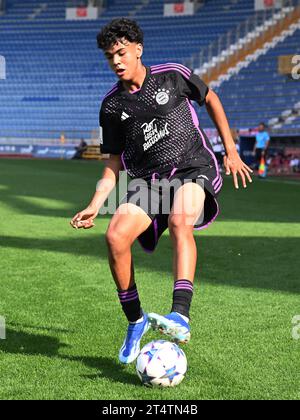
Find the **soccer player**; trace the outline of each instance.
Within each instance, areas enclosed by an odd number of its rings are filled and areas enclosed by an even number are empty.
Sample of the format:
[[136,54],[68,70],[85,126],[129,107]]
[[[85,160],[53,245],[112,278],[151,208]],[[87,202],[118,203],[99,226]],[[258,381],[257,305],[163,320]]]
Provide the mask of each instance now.
[[[117,287],[119,299],[129,324],[126,336],[118,357],[122,363],[130,363],[136,359],[140,350],[140,341],[149,328],[159,329],[177,343],[189,342],[190,336],[189,312],[193,294],[193,285],[196,266],[197,252],[193,230],[204,228],[215,220],[218,214],[217,196],[222,186],[222,178],[211,146],[199,123],[191,101],[195,101],[201,106],[205,105],[221,136],[226,153],[224,160],[227,175],[232,174],[235,188],[239,188],[239,175],[245,188],[247,181],[252,182],[250,174],[252,170],[241,160],[232,137],[227,119],[219,98],[190,69],[181,64],[171,63],[147,67],[142,63],[143,45],[143,33],[135,21],[123,18],[114,20],[101,30],[97,38],[99,48],[103,50],[110,66],[119,79],[103,100],[99,119],[103,130],[101,152],[110,155],[93,199],[87,208],[74,216],[71,223],[74,228],[92,228],[101,207],[118,181],[120,170],[125,169],[136,185],[136,189],[130,187],[111,220],[106,235],[110,268]],[[174,272],[174,288],[172,309],[169,315],[145,314],[142,309],[135,279],[131,246],[137,238],[146,251],[153,252],[161,235],[168,227],[174,250],[173,268]],[[164,181],[180,181],[180,186],[172,191],[157,186],[157,182]],[[166,213],[160,208],[167,191],[170,196],[170,211]],[[137,194],[145,199],[136,200]]]

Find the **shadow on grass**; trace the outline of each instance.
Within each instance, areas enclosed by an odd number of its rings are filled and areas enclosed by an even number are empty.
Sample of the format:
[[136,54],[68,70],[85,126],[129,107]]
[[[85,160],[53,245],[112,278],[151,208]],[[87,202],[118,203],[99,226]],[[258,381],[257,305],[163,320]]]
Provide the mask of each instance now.
[[91,358],[93,357],[77,358],[67,357],[66,359],[70,361],[83,362],[87,366],[99,370],[99,373],[95,374],[83,375],[79,375],[83,378],[88,380],[95,381],[104,377],[118,383],[129,385],[141,385],[140,381],[136,375],[127,371],[127,365],[122,365],[113,359],[105,357]]
[[63,328],[53,327],[43,327],[35,325],[21,324],[13,322],[10,322],[10,326],[14,328],[23,328],[43,331],[47,331],[57,333],[73,333],[76,331]]
[[[104,162],[70,161],[63,161],[55,160],[51,161],[37,160],[1,160],[0,173],[0,200],[8,206],[15,212],[25,216],[32,215],[50,217],[66,217],[70,219],[79,211],[86,207],[94,193],[97,181],[100,179],[104,166]],[[55,201],[60,201],[64,208],[59,208]],[[54,199],[54,204],[50,202]],[[35,200],[41,200],[40,203]]]
[[[76,212],[85,208],[94,192],[96,183],[100,179],[104,166],[104,162],[69,161],[19,160],[2,160],[0,168],[0,192],[1,200],[13,210],[24,215],[33,215],[49,217],[64,217],[71,218]],[[224,177],[224,183],[219,200],[222,210],[218,220],[230,220],[269,222],[290,222],[295,223],[300,222],[300,212],[299,189],[298,185],[280,184],[272,184],[263,182],[254,178],[254,182],[245,190],[236,191],[233,186],[232,178]],[[61,200],[65,205],[65,209],[47,207],[46,200]],[[29,202],[23,197],[43,199],[40,205],[33,201]]]
[[43,356],[51,358],[57,358],[69,362],[73,362],[80,363],[89,368],[97,370],[98,372],[94,374],[84,375],[80,375],[83,379],[94,380],[105,378],[120,383],[138,385],[139,381],[136,375],[126,371],[126,367],[120,364],[115,360],[107,357],[71,356],[59,354],[63,349],[72,347],[61,342],[58,338],[21,331],[17,331],[8,327],[6,334],[6,340],[0,340],[0,352],[17,355],[28,356]]
[[59,349],[70,347],[67,345],[62,343],[56,338],[44,335],[34,334],[28,332],[18,331],[7,327],[6,334],[6,340],[0,340],[0,351],[7,353],[13,354],[28,355],[41,355],[49,357],[54,357],[59,356]]
[[[299,274],[300,270],[298,254],[300,247],[300,238],[268,237],[229,237],[213,236],[195,236],[198,250],[198,269],[196,277],[211,284],[222,284],[230,286],[264,289],[294,293],[300,293],[300,283]],[[77,256],[85,256],[92,258],[99,259],[99,263],[106,264],[109,273],[107,250],[104,235],[86,237],[77,235],[65,240],[25,238],[4,236],[0,237],[0,247],[24,250],[40,250],[58,253],[65,253]],[[172,248],[169,236],[163,236],[160,240],[157,250],[151,255],[145,254],[137,242],[134,246],[133,251],[135,267],[143,271],[171,274]]]

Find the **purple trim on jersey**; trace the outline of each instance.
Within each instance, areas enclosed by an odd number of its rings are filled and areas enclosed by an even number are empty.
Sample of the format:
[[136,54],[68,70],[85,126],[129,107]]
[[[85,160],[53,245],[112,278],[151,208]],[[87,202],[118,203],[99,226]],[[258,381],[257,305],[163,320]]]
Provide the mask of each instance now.
[[168,178],[169,179],[175,174],[178,168],[174,167],[171,172]]
[[182,66],[175,64],[164,64],[166,65],[153,66],[151,67],[151,71],[154,71],[166,69],[173,69],[178,70],[185,74],[188,78],[191,76],[192,72],[188,69],[183,66]]
[[165,69],[179,70],[181,72],[189,79],[192,73],[192,71],[188,68],[180,64],[174,63],[167,63],[165,64],[151,66],[151,72],[154,71]]
[[223,183],[223,182],[222,182],[215,192],[216,193],[217,193],[221,190]]
[[125,171],[127,171],[127,168],[125,163],[124,154],[125,153],[124,151],[121,155],[121,160]]
[[[198,131],[202,139],[202,141],[204,146],[209,152],[212,156],[214,161],[217,172],[217,177],[214,179],[213,184],[214,185],[221,179],[222,181],[222,177],[220,176],[218,164],[215,156],[213,152],[208,148],[204,137],[199,127],[199,121],[196,112],[194,108],[188,99],[187,100],[188,104],[191,112],[194,124]],[[218,216],[220,212],[219,206],[217,201],[214,196],[214,199],[217,206],[217,211],[214,217],[205,225],[198,228],[194,227],[194,230],[202,230],[206,228],[215,221]],[[215,192],[217,193],[221,188],[222,184],[221,184],[220,188]]]
[[188,106],[189,104],[190,111],[192,115],[193,121],[202,139],[202,142],[205,149],[209,152],[212,157],[214,161],[216,170],[217,172],[217,176],[214,180],[213,182],[217,182],[217,181],[220,176],[218,164],[215,156],[213,152],[209,149],[207,145],[204,137],[199,127],[199,121],[195,110],[188,98],[187,97]]
[[196,128],[198,129],[199,125],[199,122],[198,117],[194,108],[188,98],[187,97],[187,102],[192,116],[193,122]]
[[216,190],[218,190],[221,184],[222,185],[223,184],[223,180],[221,178],[220,182],[218,182],[216,186],[213,188]]
[[174,70],[178,72],[183,76],[188,79],[190,78],[190,75],[187,74],[182,70],[178,68],[172,67],[168,67],[164,68],[155,70],[151,70],[151,74],[157,74],[165,72],[172,70]]
[[216,199],[214,197],[215,202],[217,206],[217,211],[215,216],[205,225],[198,228],[194,227],[194,231],[195,230],[199,231],[204,229],[211,225],[216,219],[220,213],[220,211],[218,203]]
[[220,184],[222,184],[223,180],[222,182],[222,178],[220,178],[216,184],[215,183],[214,188],[215,190],[219,188]]
[[140,88],[132,92],[129,93],[131,94],[136,94],[137,93],[142,89]]
[[218,183],[221,178],[221,176],[219,176],[219,178],[214,180],[212,184],[214,187],[216,183]]
[[151,66],[151,68],[154,68],[158,67],[174,65],[175,66],[181,67],[182,69],[191,73],[192,72],[190,68],[187,67],[180,63],[170,62],[167,63],[159,64]]
[[118,84],[114,85],[112,89],[105,95],[103,99],[105,99],[115,92],[116,92],[118,88]]
[[151,74],[153,75],[162,73],[172,70],[174,70],[178,72],[184,77],[186,78],[187,77],[185,73],[184,74],[181,70],[177,69],[169,68],[167,69],[163,69],[154,71],[153,70]]
[[192,70],[189,68],[180,63],[175,63],[171,62],[166,64],[171,65],[173,65],[178,66],[184,70],[190,73],[191,74],[192,74]]
[[[169,177],[168,175],[168,179],[169,179],[175,174],[178,169],[179,168],[173,167],[172,172],[171,170]],[[156,175],[160,176],[159,175],[161,174],[157,173],[154,172],[152,175],[152,179],[151,177],[152,182],[156,180]]]
[[154,175],[159,175],[159,173],[155,173],[155,171],[152,175],[151,182],[152,180],[152,182],[156,180],[156,176]]
[[220,183],[215,187],[215,191],[218,192],[220,188],[221,186],[222,188],[223,182],[224,181],[220,181]]
[[220,178],[218,182],[214,185],[214,189],[219,188],[219,185],[222,184],[223,180],[223,178]]

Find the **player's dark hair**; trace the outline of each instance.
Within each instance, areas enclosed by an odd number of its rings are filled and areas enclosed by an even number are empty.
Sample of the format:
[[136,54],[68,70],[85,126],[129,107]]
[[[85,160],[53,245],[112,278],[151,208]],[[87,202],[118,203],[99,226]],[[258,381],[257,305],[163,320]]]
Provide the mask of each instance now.
[[264,127],[265,129],[266,127],[266,123],[265,122],[261,122],[260,125]]
[[107,50],[124,38],[128,41],[131,42],[143,45],[144,39],[143,32],[139,26],[136,21],[124,18],[121,18],[112,20],[109,24],[102,28],[101,32],[97,35],[97,43],[99,48],[103,50]]

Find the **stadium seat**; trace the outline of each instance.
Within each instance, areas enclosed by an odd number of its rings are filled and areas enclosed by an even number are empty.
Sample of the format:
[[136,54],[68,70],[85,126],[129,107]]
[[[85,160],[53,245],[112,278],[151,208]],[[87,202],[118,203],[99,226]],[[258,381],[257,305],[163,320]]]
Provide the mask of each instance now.
[[[114,17],[131,15],[138,20],[145,33],[145,49],[144,60],[147,65],[169,62],[189,63],[191,58],[198,57],[202,48],[234,28],[241,22],[254,15],[253,0],[238,2],[226,0],[206,1],[194,16],[163,18],[163,0],[152,0],[139,8],[140,0],[115,0],[96,21],[65,21],[65,4],[60,0],[23,2],[19,0],[7,0],[7,13],[0,17],[0,50],[7,63],[7,80],[1,81],[0,126],[0,137],[22,137],[29,134],[34,138],[58,139],[63,131],[70,138],[90,137],[92,131],[97,129],[101,102],[106,93],[116,81],[96,43],[96,36],[100,28]],[[262,56],[253,56],[253,61],[248,67],[241,63],[237,72],[233,69],[231,78],[224,76],[221,82],[215,89],[220,94],[233,126],[246,127],[254,125],[263,118],[267,120],[281,116],[282,112],[293,107],[299,99],[295,83],[277,74],[277,55],[299,52],[300,39],[299,26],[293,24],[288,37]],[[213,124],[204,111],[200,113],[202,125],[209,128]],[[263,30],[262,20],[257,30]],[[212,64],[207,62],[206,69]],[[242,38],[239,45],[243,45]]]

